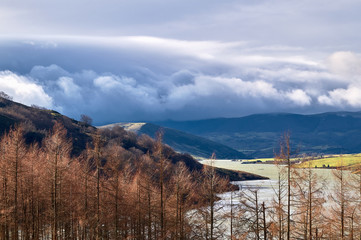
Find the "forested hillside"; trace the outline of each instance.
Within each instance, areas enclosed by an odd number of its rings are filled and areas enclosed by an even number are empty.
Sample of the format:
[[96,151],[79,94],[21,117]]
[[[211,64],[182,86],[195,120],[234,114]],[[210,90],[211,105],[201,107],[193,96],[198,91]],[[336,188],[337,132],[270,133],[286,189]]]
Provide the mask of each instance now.
[[[49,239],[125,239],[129,238],[134,239],[146,238],[151,239],[188,239],[194,230],[186,213],[193,209],[197,209],[213,203],[218,199],[215,194],[233,189],[228,180],[261,179],[262,177],[247,173],[204,167],[190,156],[178,153],[162,143],[161,133],[156,141],[146,135],[138,136],[119,127],[108,129],[98,130],[87,124],[73,120],[53,111],[25,106],[6,99],[0,99],[1,103],[0,111],[2,136],[0,142],[0,183],[2,187],[0,198],[0,239]],[[200,231],[207,231],[208,227],[204,226]]]

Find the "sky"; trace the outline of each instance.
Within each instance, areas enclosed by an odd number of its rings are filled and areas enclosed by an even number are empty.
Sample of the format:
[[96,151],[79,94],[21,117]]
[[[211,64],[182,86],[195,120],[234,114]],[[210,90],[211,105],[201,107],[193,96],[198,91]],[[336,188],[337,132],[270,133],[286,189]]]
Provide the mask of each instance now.
[[327,0],[225,0],[221,1],[211,0],[134,0],[130,1],[120,0],[1,0],[0,5],[0,90],[12,96],[14,100],[29,105],[35,105],[55,110],[78,120],[81,114],[91,115],[96,125],[128,121],[188,120],[222,117],[239,117],[251,114],[277,112],[287,112],[307,114],[331,111],[361,111],[361,0],[331,1]]

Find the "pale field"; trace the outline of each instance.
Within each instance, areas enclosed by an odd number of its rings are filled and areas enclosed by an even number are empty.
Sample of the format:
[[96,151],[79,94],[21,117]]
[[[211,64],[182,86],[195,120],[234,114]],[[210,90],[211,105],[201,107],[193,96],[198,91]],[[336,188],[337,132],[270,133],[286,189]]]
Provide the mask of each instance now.
[[[283,166],[278,166],[274,164],[242,164],[241,162],[228,160],[213,160],[213,165],[216,167],[228,169],[232,170],[236,170],[248,172],[266,177],[270,178],[270,180],[277,180],[278,178],[278,173],[280,169]],[[318,174],[317,175],[323,179],[328,180],[332,180],[333,178],[332,169],[313,169],[311,170]],[[203,164],[210,165],[212,161],[208,160],[205,160],[200,162]]]
[[[212,161],[206,160],[200,162],[203,164],[212,165],[216,167],[234,170],[244,171],[270,178],[267,180],[257,180],[243,181],[233,182],[233,184],[238,185],[240,189],[259,189],[260,197],[261,201],[269,202],[275,195],[275,189],[277,189],[279,172],[282,167],[285,172],[285,166],[279,166],[272,164],[241,164],[241,162],[234,161],[228,160],[214,160]],[[319,181],[319,183],[323,185],[323,190],[325,194],[325,198],[327,198],[334,187],[336,186],[337,182],[334,177],[335,169],[328,169],[312,168],[312,172],[317,174]],[[230,200],[230,192],[219,195],[222,197],[223,204],[224,203]],[[349,171],[344,171],[346,179],[350,179],[354,175]],[[294,171],[307,171],[307,169],[301,169],[293,168]]]

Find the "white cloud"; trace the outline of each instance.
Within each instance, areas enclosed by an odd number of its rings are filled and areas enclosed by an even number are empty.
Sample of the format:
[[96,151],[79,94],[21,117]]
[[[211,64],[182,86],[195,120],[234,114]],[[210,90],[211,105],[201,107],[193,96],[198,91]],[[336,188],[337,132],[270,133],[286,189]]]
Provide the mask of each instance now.
[[318,97],[318,102],[321,104],[331,106],[336,106],[340,108],[344,108],[351,107],[354,109],[359,109],[361,106],[361,56],[353,52],[347,51],[349,52],[335,52],[328,58],[326,62],[327,66],[331,73],[333,73],[337,75],[339,79],[343,82],[343,86],[332,89],[323,94]]
[[327,60],[327,64],[330,71],[339,75],[344,76],[350,79],[350,80],[354,80],[356,77],[359,81],[361,78],[361,56],[355,53],[349,51],[347,52],[336,52],[331,55]]
[[31,105],[33,104],[44,107],[51,108],[52,106],[52,99],[49,95],[45,93],[43,87],[32,80],[23,76],[19,76],[9,71],[0,71],[0,90],[3,91],[12,97],[14,100],[27,105]]
[[57,84],[61,89],[61,90],[65,96],[63,97],[68,98],[78,98],[82,97],[80,95],[81,88],[77,85],[74,82],[72,78],[66,77],[60,77],[57,82]]
[[318,101],[322,104],[333,106],[341,107],[345,107],[350,106],[354,108],[360,108],[361,106],[361,86],[360,84],[356,85],[352,84],[346,88],[340,88],[329,91],[327,95],[321,95],[318,99]]
[[312,100],[310,96],[308,96],[306,92],[300,89],[295,89],[291,91],[286,93],[287,98],[288,98],[295,104],[301,106],[306,106],[310,105]]
[[101,76],[95,79],[94,80],[94,85],[98,87],[104,91],[119,90],[129,90],[129,87],[131,87],[135,86],[136,82],[135,80],[130,78],[124,77],[118,78],[120,77],[114,76]]

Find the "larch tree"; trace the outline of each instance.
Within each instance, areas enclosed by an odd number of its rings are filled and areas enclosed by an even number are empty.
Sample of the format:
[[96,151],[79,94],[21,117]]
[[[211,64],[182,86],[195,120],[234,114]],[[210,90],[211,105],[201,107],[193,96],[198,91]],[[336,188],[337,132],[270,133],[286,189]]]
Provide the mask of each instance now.
[[9,239],[9,221],[10,217],[9,196],[9,166],[6,160],[6,156],[7,148],[8,145],[6,140],[5,137],[1,139],[0,144],[0,158],[1,184],[2,188],[0,206],[1,211],[0,212],[1,230],[0,228],[1,234],[1,239]]
[[184,239],[187,234],[187,220],[186,213],[189,209],[189,203],[188,199],[190,198],[191,192],[192,187],[194,187],[191,180],[191,175],[186,165],[182,162],[178,162],[175,168],[174,174],[172,178],[173,190],[175,203],[173,207],[175,209],[174,220],[174,224],[173,239]]
[[101,199],[102,189],[101,183],[102,179],[103,167],[102,161],[103,155],[103,143],[102,138],[99,132],[97,132],[93,137],[93,145],[92,147],[88,147],[87,151],[88,151],[87,155],[90,159],[88,160],[93,162],[95,168],[95,172],[93,178],[95,185],[95,224],[94,228],[95,232],[95,239],[97,240],[101,239],[102,232],[101,231],[101,213],[102,215],[101,208]]
[[156,162],[157,166],[157,175],[159,186],[159,207],[160,229],[160,239],[165,239],[167,234],[166,224],[165,220],[166,216],[166,208],[165,204],[166,202],[165,181],[167,168],[169,167],[169,163],[167,160],[167,156],[165,156],[165,154],[163,150],[163,142],[162,144],[163,132],[161,131],[160,130],[157,134],[156,140],[153,151],[153,156]]
[[257,189],[244,189],[240,203],[241,203],[243,208],[245,212],[240,220],[242,222],[243,228],[243,232],[242,236],[249,238],[254,238],[252,239],[260,240],[262,232],[261,231],[261,206],[259,198],[259,189],[255,188]]
[[113,206],[109,210],[108,216],[112,216],[110,223],[113,233],[112,237],[119,240],[121,231],[120,221],[122,213],[122,206],[127,204],[125,197],[127,195],[131,196],[131,193],[125,194],[132,181],[132,177],[131,175],[132,171],[132,167],[128,163],[128,161],[131,156],[126,154],[125,149],[119,145],[121,144],[112,143],[105,148],[107,162],[104,167],[104,172],[107,177],[107,188],[106,186],[107,191],[109,206]]
[[223,235],[225,231],[223,221],[224,223],[225,219],[223,215],[227,215],[223,210],[222,212],[223,206],[216,203],[218,199],[217,194],[221,190],[227,189],[228,184],[228,180],[222,178],[217,174],[214,166],[215,154],[212,154],[211,161],[211,165],[204,165],[201,175],[198,178],[200,188],[198,194],[200,198],[200,204],[205,205],[196,210],[196,214],[191,224],[195,224],[195,228],[193,234],[195,239],[202,239],[213,240],[218,239]]
[[287,193],[287,171],[284,167],[277,164],[278,170],[278,174],[277,185],[273,186],[274,194],[269,210],[271,223],[269,230],[273,236],[277,236],[277,240],[281,240],[285,238],[286,228],[286,221],[287,211],[286,207]]
[[40,150],[37,144],[32,144],[28,149],[26,157],[26,161],[24,161],[24,167],[27,171],[25,173],[24,179],[22,185],[23,190],[22,199],[23,199],[22,203],[24,228],[22,232],[25,239],[40,239],[40,212],[42,211],[41,204],[43,197],[41,193],[41,189],[40,184],[42,173],[42,166],[44,166],[44,161],[43,155]]
[[324,192],[325,186],[324,182],[311,168],[311,162],[309,161],[309,166],[305,169],[297,169],[297,171],[294,171],[294,177],[293,186],[295,190],[294,193],[295,198],[294,202],[295,208],[295,217],[294,221],[296,226],[293,231],[293,235],[297,238],[309,239],[311,240],[316,237],[316,231],[323,228],[322,227],[325,219],[323,218],[324,212],[323,204],[325,203],[324,196]]
[[332,191],[331,190],[330,198],[332,201],[331,210],[331,215],[329,221],[330,225],[332,228],[332,237],[336,237],[340,239],[346,239],[350,233],[350,229],[348,223],[351,219],[350,214],[353,208],[351,199],[351,195],[350,187],[346,178],[348,174],[344,169],[341,159],[340,167],[339,165],[338,169],[333,170],[333,175],[335,180],[335,184]]
[[64,203],[62,198],[61,191],[64,186],[63,185],[64,171],[69,167],[70,157],[70,152],[72,147],[72,143],[67,137],[67,132],[65,128],[60,123],[56,122],[54,125],[53,129],[49,134],[43,141],[44,150],[46,155],[47,162],[48,176],[49,182],[51,182],[50,187],[51,215],[51,235],[53,240],[58,240],[60,231],[60,226],[62,215],[64,209],[62,209]]
[[141,176],[143,180],[141,184],[141,188],[142,188],[145,194],[145,201],[147,220],[147,235],[148,239],[156,238],[157,235],[156,230],[156,223],[155,219],[159,216],[154,216],[154,212],[156,212],[156,196],[155,196],[158,192],[156,188],[157,184],[154,178],[154,174],[156,171],[156,167],[149,154],[142,157],[143,171],[140,172],[140,176]]
[[10,129],[9,133],[4,136],[3,142],[5,145],[4,158],[4,162],[6,165],[8,178],[7,181],[7,189],[11,190],[12,193],[8,196],[9,202],[8,208],[12,209],[12,212],[10,216],[11,220],[11,233],[12,239],[19,239],[19,226],[21,217],[19,215],[19,202],[21,194],[21,183],[24,176],[24,170],[23,165],[27,150],[24,140],[24,132],[22,126],[16,126]]
[[[79,200],[80,203],[79,226],[81,233],[81,239],[88,239],[90,234],[90,229],[92,217],[94,213],[91,203],[91,197],[93,194],[91,183],[92,174],[94,165],[92,163],[91,159],[87,156],[88,151],[84,151],[78,158],[79,167],[80,169],[78,173],[80,186],[80,192],[81,196]],[[86,148],[89,149],[89,147]]]
[[292,180],[291,175],[292,171],[291,154],[291,150],[290,133],[286,132],[281,140],[280,147],[280,151],[279,155],[276,156],[276,159],[285,163],[286,164],[286,168],[287,189],[287,205],[286,220],[287,224],[286,237],[287,240],[290,240],[291,236],[291,225],[292,221],[291,216],[291,208],[292,194],[291,190]]

